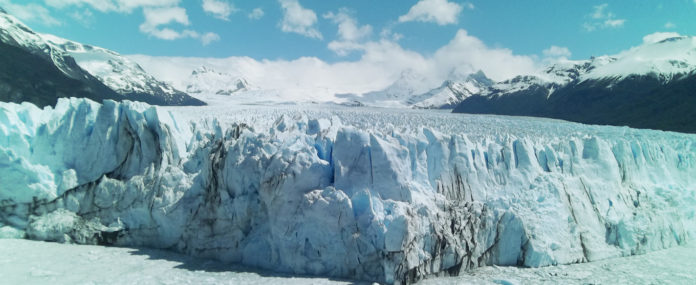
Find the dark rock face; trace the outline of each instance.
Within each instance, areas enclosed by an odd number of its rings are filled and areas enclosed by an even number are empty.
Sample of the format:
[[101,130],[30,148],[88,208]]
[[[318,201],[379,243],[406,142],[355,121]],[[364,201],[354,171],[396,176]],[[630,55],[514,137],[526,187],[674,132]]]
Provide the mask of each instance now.
[[602,124],[692,133],[696,133],[696,75],[685,76],[680,79],[665,82],[652,75],[631,76],[619,81],[609,79],[601,80],[574,81],[564,86],[532,84],[528,89],[507,93],[503,91],[493,92],[487,96],[477,95],[468,98],[455,108],[454,113],[490,114],[545,117],[554,118],[589,124]]
[[[48,106],[55,106],[58,98],[63,97],[78,97],[87,98],[97,101],[101,101],[105,99],[120,100],[124,98],[103,84],[95,78],[85,72],[80,79],[68,77],[49,61],[42,57],[15,46],[0,42],[0,101],[20,103],[29,102],[41,107]],[[65,62],[76,70],[80,70],[72,58],[66,58]]]
[[55,106],[58,98],[69,97],[87,98],[99,102],[106,99],[118,101],[125,100],[139,101],[155,105],[185,105],[198,106],[205,105],[205,103],[182,92],[178,92],[172,95],[153,93],[141,93],[119,94],[105,85],[96,78],[80,68],[71,56],[64,56],[63,61],[66,67],[69,67],[73,76],[69,76],[56,67],[50,59],[44,56],[36,54],[16,46],[0,42],[0,101],[19,103],[24,102],[30,102],[40,107],[49,106]]
[[[104,81],[99,77],[80,67],[74,58],[67,50],[82,47],[88,50],[95,48],[68,41],[61,44],[52,43],[45,38],[51,38],[36,33],[2,10],[0,11],[0,101],[19,103],[24,102],[31,102],[40,107],[49,106],[55,106],[58,98],[67,97],[87,98],[100,102],[106,99],[119,101],[124,100],[134,100],[156,105],[191,105],[198,106],[206,104],[182,92],[174,90],[141,70],[137,70],[139,75],[147,78],[142,86],[127,92],[110,87],[108,80]],[[112,72],[128,82],[128,70],[121,70],[119,66],[115,66]],[[103,53],[109,53],[121,60],[120,55],[105,49]]]

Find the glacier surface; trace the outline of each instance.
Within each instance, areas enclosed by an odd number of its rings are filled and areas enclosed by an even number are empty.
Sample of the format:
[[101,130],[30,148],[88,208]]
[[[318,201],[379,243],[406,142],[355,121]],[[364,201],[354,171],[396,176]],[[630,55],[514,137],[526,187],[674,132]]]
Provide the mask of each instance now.
[[55,108],[38,108],[30,104],[0,103],[0,236],[88,244],[147,246],[289,273],[344,277],[390,283],[412,282],[430,275],[457,275],[466,270],[487,265],[516,265],[533,267],[589,261],[644,253],[686,243],[694,237],[696,226],[696,135],[613,127],[590,126],[545,119],[476,116],[407,110],[364,109],[313,107],[200,107],[196,108],[154,107],[141,103],[105,101],[103,105],[84,99],[60,99]]

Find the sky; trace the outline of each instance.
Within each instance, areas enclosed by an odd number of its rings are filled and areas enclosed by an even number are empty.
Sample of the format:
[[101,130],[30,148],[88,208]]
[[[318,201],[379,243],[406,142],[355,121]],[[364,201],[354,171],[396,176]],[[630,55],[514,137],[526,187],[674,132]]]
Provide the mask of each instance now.
[[248,57],[258,61],[295,61],[310,58],[324,64],[337,65],[369,62],[373,66],[382,63],[393,67],[394,72],[414,66],[422,72],[451,73],[454,66],[469,66],[473,69],[482,69],[494,79],[503,79],[535,69],[544,64],[559,59],[586,59],[590,57],[616,53],[642,43],[644,36],[658,32],[668,32],[691,36],[696,28],[696,0],[650,1],[646,0],[602,1],[531,0],[527,1],[497,0],[265,0],[0,0],[0,6],[37,31],[107,48],[123,54],[209,58]]

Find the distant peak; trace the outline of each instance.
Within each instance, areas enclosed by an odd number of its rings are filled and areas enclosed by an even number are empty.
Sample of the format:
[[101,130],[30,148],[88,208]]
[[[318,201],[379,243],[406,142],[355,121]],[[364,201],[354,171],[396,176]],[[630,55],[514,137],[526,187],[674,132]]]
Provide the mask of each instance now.
[[489,86],[494,84],[495,82],[486,76],[482,69],[475,72],[466,72],[459,68],[458,68],[451,71],[444,82],[442,86],[460,82],[470,82],[474,83],[478,85]]
[[211,68],[206,66],[202,66],[197,68],[192,71],[191,75],[196,75],[201,73],[205,73],[216,72]]
[[421,73],[409,68],[402,71],[399,77],[396,81],[392,83],[391,87],[402,86],[409,86],[413,87],[423,85],[427,81],[427,77]]
[[489,86],[494,84],[494,81],[487,77],[483,71],[479,70],[476,72],[468,75],[467,77],[468,81],[474,81],[479,83],[485,85]]

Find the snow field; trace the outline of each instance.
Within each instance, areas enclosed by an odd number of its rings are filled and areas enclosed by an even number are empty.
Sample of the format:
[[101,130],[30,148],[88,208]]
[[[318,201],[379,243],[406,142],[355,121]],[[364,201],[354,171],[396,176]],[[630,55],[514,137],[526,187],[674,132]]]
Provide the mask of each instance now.
[[[247,268],[155,249],[111,247],[84,245],[60,244],[26,240],[0,239],[0,278],[10,284],[169,284],[274,284],[356,284],[346,280],[287,275]],[[503,267],[493,266],[478,268],[456,277],[440,277],[423,280],[417,284],[693,284],[696,280],[696,261],[693,257],[696,252],[696,247],[691,244],[631,257],[608,259],[595,262],[537,268]],[[371,284],[368,282],[357,282],[358,284]]]

